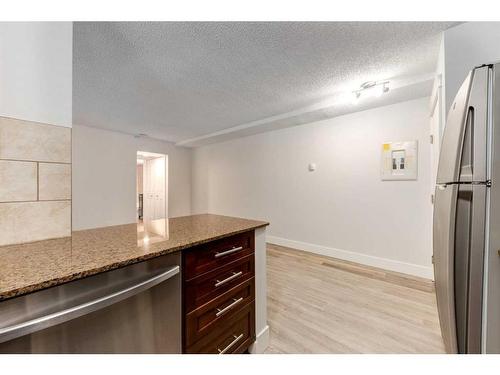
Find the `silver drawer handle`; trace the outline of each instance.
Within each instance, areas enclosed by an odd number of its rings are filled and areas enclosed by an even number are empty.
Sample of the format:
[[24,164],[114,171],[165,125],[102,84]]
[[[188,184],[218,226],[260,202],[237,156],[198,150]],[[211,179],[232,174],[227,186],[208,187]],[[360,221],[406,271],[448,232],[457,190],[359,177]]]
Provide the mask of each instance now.
[[242,275],[244,273],[241,271],[237,272],[233,272],[233,274],[227,278],[223,280],[219,281],[220,280],[216,280],[215,287],[218,287],[225,284],[230,281]]
[[240,299],[233,299],[234,302],[222,309],[217,308],[216,318],[222,315],[231,309],[238,304],[243,300],[243,297],[238,298]]
[[240,340],[244,337],[243,333],[238,336],[234,335],[233,334],[234,339],[231,343],[222,350],[218,348],[217,351],[218,349],[219,354],[224,354]]
[[235,247],[226,251],[220,252],[216,252],[214,256],[216,257],[214,258],[218,258],[222,256],[228,255],[235,252],[239,251],[243,249],[243,247],[239,246],[241,247]]

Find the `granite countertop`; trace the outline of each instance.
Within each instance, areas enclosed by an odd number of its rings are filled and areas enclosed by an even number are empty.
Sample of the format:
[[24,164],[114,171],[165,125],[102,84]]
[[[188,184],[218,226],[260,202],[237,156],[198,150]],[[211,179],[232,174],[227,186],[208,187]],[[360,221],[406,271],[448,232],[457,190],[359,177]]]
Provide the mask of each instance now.
[[161,235],[150,236],[135,224],[120,225],[72,232],[71,237],[41,241],[16,245],[0,246],[0,301],[6,299],[121,267],[228,236],[269,225],[265,222],[210,214],[202,214],[168,219],[162,222],[166,232]]

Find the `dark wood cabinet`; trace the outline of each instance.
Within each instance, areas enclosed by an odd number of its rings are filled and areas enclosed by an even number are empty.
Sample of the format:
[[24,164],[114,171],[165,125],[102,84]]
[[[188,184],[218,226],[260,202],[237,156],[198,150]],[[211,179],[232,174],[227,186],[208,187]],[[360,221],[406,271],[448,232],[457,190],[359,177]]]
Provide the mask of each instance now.
[[224,326],[219,329],[215,329],[209,332],[203,337],[190,346],[186,347],[185,353],[192,354],[202,353],[205,354],[219,354],[244,353],[255,340],[255,313],[254,302],[240,309],[235,315],[227,317]]
[[214,270],[232,261],[254,253],[254,232],[250,231],[225,238],[213,241],[188,249],[183,252],[184,266],[184,276],[187,281],[204,273]]
[[183,251],[183,353],[244,353],[255,340],[255,285],[254,232],[249,231],[188,249]]
[[185,282],[184,286],[186,311],[191,311],[203,305],[252,277],[254,277],[254,256],[252,254],[231,262],[213,271],[208,272],[195,278]]

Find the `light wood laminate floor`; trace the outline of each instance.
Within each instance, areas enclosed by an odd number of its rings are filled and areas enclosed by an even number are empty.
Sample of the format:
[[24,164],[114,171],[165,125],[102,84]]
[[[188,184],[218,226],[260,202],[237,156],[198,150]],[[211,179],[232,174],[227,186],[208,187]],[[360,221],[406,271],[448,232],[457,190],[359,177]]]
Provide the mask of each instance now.
[[267,248],[268,290],[268,321],[270,328],[270,344],[265,353],[445,353],[440,331],[433,283],[427,280],[304,252],[269,244]]

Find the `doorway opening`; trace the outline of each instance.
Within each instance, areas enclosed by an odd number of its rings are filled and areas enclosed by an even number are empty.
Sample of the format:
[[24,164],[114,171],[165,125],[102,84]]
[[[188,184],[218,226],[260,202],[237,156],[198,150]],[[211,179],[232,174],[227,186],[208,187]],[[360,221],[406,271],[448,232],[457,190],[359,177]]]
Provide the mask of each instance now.
[[136,167],[137,168],[136,179],[136,216],[138,231],[138,237],[139,245],[146,245],[152,241],[165,239],[167,234],[168,200],[168,156],[164,154],[151,153],[151,152],[138,151]]

